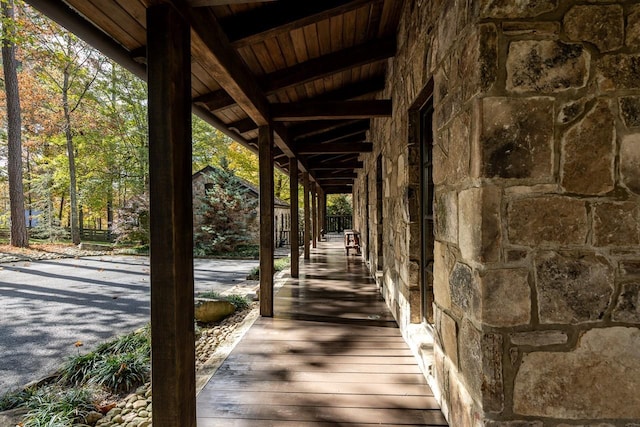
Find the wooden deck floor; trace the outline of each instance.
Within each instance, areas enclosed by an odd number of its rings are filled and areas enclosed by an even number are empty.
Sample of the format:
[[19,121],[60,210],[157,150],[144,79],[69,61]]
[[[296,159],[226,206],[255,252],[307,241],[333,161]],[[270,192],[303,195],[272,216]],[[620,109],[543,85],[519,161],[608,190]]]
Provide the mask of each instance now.
[[396,324],[381,298],[360,257],[352,255],[347,258],[338,242],[321,243],[312,253],[311,262],[301,263],[300,279],[288,281],[275,297],[275,318],[259,318],[199,395],[197,401],[199,427],[224,426],[389,426],[443,426],[447,425],[430,390]]

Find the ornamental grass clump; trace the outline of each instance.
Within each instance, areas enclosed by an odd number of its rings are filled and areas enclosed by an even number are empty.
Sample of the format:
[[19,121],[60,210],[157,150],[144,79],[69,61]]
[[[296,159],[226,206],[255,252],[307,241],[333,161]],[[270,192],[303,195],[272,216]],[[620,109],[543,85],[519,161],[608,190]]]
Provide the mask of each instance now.
[[[22,424],[23,427],[64,427],[84,424],[85,416],[96,409],[96,405],[107,395],[128,393],[149,380],[150,372],[151,338],[149,325],[142,330],[121,336],[98,346],[96,350],[86,354],[74,356],[65,363],[55,378],[46,384],[6,394],[0,398],[0,411],[21,407],[27,408],[28,412]],[[74,344],[79,348],[83,344],[79,341]]]
[[88,413],[95,410],[94,398],[96,391],[90,388],[85,387],[79,388],[68,388],[55,384],[37,389],[23,405],[29,410],[22,424],[23,427],[64,427],[82,424]]
[[215,291],[206,291],[208,292],[203,292],[197,295],[200,298],[209,299],[213,299],[227,301],[234,305],[235,309],[239,311],[243,310],[249,307],[250,303],[248,299],[244,296],[240,295],[228,295],[224,296],[219,293]]
[[116,394],[128,391],[142,384],[148,379],[150,371],[150,359],[151,349],[150,328],[146,326],[143,330],[125,335],[111,341],[102,344],[93,352],[83,355],[75,356],[65,364],[60,375],[59,382],[66,385],[78,386],[88,384],[94,384],[102,386]]

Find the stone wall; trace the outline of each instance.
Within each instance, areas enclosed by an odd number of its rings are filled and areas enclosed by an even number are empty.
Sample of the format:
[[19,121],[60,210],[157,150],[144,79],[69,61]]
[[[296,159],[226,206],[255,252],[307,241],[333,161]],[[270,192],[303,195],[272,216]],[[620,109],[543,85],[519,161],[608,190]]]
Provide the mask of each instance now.
[[[637,1],[477,0],[425,1],[407,0],[398,34],[398,55],[391,61],[385,97],[393,97],[394,118],[375,121],[370,134],[376,151],[364,159],[369,178],[369,205],[375,206],[375,158],[380,152],[384,160],[383,293],[404,331],[421,320],[419,303],[420,235],[417,200],[419,196],[419,151],[410,125],[411,111],[433,77],[435,213],[435,364],[432,371],[444,411],[452,426],[640,426],[640,215],[640,5]],[[364,200],[363,173],[357,184],[358,204]],[[363,228],[365,207],[358,206],[359,228]],[[370,242],[368,251],[375,251],[378,242]],[[375,263],[377,253],[368,258]]]

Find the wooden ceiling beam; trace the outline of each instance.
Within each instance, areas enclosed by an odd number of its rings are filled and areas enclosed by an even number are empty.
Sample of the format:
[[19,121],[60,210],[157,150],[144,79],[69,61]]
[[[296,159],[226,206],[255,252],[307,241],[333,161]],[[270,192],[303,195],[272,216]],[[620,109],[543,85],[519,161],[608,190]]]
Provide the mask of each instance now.
[[209,10],[190,7],[186,0],[167,0],[180,13],[187,19],[191,26],[192,32],[192,38],[191,47],[193,56],[202,63],[206,63],[211,75],[254,121],[260,126],[269,124],[269,107],[267,99],[253,75],[232,46],[214,14]]
[[[330,0],[316,1],[294,0],[282,0],[235,15],[225,19],[221,23],[234,47],[239,48],[258,43],[276,35],[309,25],[335,16],[342,15],[348,12],[369,4],[380,4],[383,0]],[[220,1],[218,0],[191,0],[195,1]]]
[[[364,134],[369,128],[369,120],[365,121],[355,121],[350,124],[325,131],[325,132],[315,135],[303,138],[293,138],[296,144],[308,144],[319,143],[334,142],[350,136]],[[366,137],[360,140],[363,142]]]
[[188,0],[191,7],[206,7],[226,5],[248,3],[261,3],[277,1],[278,0]]
[[[208,65],[209,72],[228,95],[232,97],[235,101],[258,126],[272,125],[270,117],[268,100],[254,76],[236,51],[230,44],[226,35],[212,11],[208,9],[190,7],[186,0],[165,0],[170,2],[178,12],[182,14],[190,23],[192,31],[192,55]],[[276,144],[284,153],[291,157],[295,156],[289,145],[289,140],[285,135],[277,134]],[[301,170],[306,171],[305,166],[301,165]]]
[[[345,86],[322,94],[309,100],[326,101],[330,101],[347,100],[379,92],[383,90],[385,86],[385,80],[384,76],[377,76],[372,78]],[[235,105],[235,100],[223,90],[218,90],[195,98],[194,102],[206,105],[211,111],[221,110]],[[276,89],[265,92],[268,95],[279,93],[282,89]]]
[[357,178],[357,173],[343,170],[336,171],[317,171],[315,174],[317,181],[321,181],[324,179],[353,179]]
[[227,108],[231,106],[236,105],[236,101],[228,94],[223,90],[219,90],[217,91],[208,93],[197,97],[193,99],[194,103],[204,106],[213,112]]
[[318,144],[339,144],[344,145],[361,143],[366,141],[366,132],[359,133],[355,133],[350,135],[346,135],[338,138],[334,138],[331,142],[314,142],[310,143],[306,142],[295,143],[293,145],[296,149],[301,148],[308,146],[312,146]]
[[319,135],[324,134],[341,129],[351,126],[357,127],[356,132],[367,131],[370,127],[370,120],[367,119],[363,120],[336,120],[332,121],[328,120],[306,122],[302,124],[290,126],[289,128],[290,134],[293,140],[307,139],[316,137],[321,138]]
[[319,180],[318,182],[322,187],[331,186],[339,186],[352,185],[353,183],[353,179],[349,180],[339,179],[330,180],[326,179],[328,180]]
[[300,144],[295,146],[295,151],[300,155],[338,153],[367,153],[373,151],[373,144],[370,142],[348,143],[337,143],[313,144]]
[[390,117],[392,114],[392,104],[391,100],[373,100],[371,101],[338,101],[316,102],[280,103],[271,104],[270,108],[272,121],[279,121],[329,120],[338,118],[347,119],[361,119],[377,117]]
[[358,160],[336,161],[330,162],[332,161],[319,160],[309,160],[307,163],[310,170],[328,170],[351,169],[358,169],[363,167],[363,162]]
[[257,129],[257,126],[252,119],[247,117],[247,118],[231,123],[227,125],[229,129],[234,130],[241,134]]
[[353,190],[352,186],[321,186],[325,194],[350,194],[354,191]]
[[392,38],[373,40],[369,42],[315,58],[269,74],[263,78],[263,86],[268,94],[269,93],[316,80],[345,70],[387,59],[394,56],[396,51],[396,38]]

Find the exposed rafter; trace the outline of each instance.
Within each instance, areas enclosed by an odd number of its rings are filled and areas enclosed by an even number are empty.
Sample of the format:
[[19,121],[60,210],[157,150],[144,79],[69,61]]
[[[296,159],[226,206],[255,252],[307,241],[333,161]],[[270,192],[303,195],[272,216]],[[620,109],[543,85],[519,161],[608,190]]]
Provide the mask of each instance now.
[[295,146],[295,151],[300,155],[319,154],[350,153],[358,153],[373,152],[373,144],[369,142],[349,143],[336,143],[299,144]]
[[337,161],[315,160],[308,160],[308,166],[310,170],[327,170],[350,169],[358,169],[363,167],[363,162],[357,160]]
[[368,95],[377,93],[385,89],[385,80],[384,76],[378,76],[366,80],[358,81],[321,94],[313,98],[306,100],[313,101],[337,101],[348,100],[361,97]]
[[268,74],[263,80],[263,86],[268,93],[316,80],[352,68],[386,59],[395,55],[396,49],[396,41],[394,37],[382,40],[375,40],[365,44],[345,49],[300,63],[294,66]]
[[[332,142],[316,143],[300,143],[294,144],[294,147],[304,149],[304,147],[314,146],[320,144],[328,146],[328,144],[350,145],[355,144],[362,143],[366,141],[366,132],[363,132],[345,136],[339,138],[335,138]],[[352,153],[350,150],[345,153]],[[331,153],[329,152],[325,152],[326,154]]]
[[351,194],[353,190],[352,186],[322,186],[323,191],[327,194]]
[[[381,3],[381,0],[329,0],[317,1],[295,0],[282,0],[226,19],[222,23],[231,41],[235,47],[244,47],[261,41],[280,33],[305,26],[321,20],[340,15],[368,4],[374,4]],[[208,1],[206,0],[191,0],[195,1]]]
[[359,124],[363,127],[357,131],[365,131],[369,129],[369,120],[337,120],[333,121],[325,120],[320,121],[311,121],[289,127],[289,134],[292,139],[295,140],[312,137],[324,133],[348,126],[358,124]]
[[333,186],[342,186],[351,185],[353,184],[353,180],[335,179],[327,179],[323,180],[318,180],[318,184],[322,187]]
[[[297,144],[308,144],[328,142],[333,142],[350,136],[364,134],[369,128],[369,120],[363,121],[355,121],[343,126],[337,127],[333,129],[329,129],[322,133],[304,138],[294,138]],[[360,141],[364,141],[363,137]]]
[[374,100],[370,101],[337,101],[315,102],[283,103],[271,104],[271,118],[276,121],[329,120],[338,118],[347,119],[361,119],[377,117],[390,117],[392,113],[392,104],[391,100]]
[[[210,73],[216,80],[257,125],[261,126],[270,125],[269,106],[266,96],[259,86],[255,78],[235,50],[230,44],[226,35],[213,14],[207,9],[195,9],[190,7],[185,0],[168,0],[190,23],[192,30],[192,55],[208,64]],[[277,141],[278,145],[283,152],[292,157],[295,155],[288,145],[288,138],[281,134]],[[306,170],[302,164],[301,170]]]
[[324,179],[353,179],[357,178],[357,173],[349,171],[340,170],[336,171],[319,171],[315,173],[316,178],[319,182]]
[[220,110],[236,104],[235,100],[228,94],[223,90],[219,90],[214,92],[208,93],[197,97],[193,99],[194,103],[203,105],[212,111]]
[[[322,94],[312,100],[325,101],[348,100],[379,92],[384,89],[385,80],[383,76],[378,76],[366,80],[350,84]],[[195,98],[193,102],[205,104],[212,111],[225,109],[235,104],[235,100],[223,90],[218,90]],[[270,95],[278,93],[286,88],[267,90],[266,94]]]
[[246,118],[241,120],[228,124],[229,129],[232,129],[236,131],[241,134],[257,129],[257,126],[254,121],[250,118]]
[[277,1],[278,0],[188,0],[191,7],[205,7],[227,5],[233,4],[252,3],[261,3]]
[[229,43],[225,33],[214,15],[206,10],[190,8],[183,0],[171,0],[178,10],[185,14],[191,25],[193,34],[192,53],[204,63],[208,64],[210,73],[221,86],[225,87],[227,92],[258,125],[269,125],[269,109],[266,97],[249,69]]

